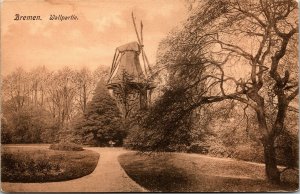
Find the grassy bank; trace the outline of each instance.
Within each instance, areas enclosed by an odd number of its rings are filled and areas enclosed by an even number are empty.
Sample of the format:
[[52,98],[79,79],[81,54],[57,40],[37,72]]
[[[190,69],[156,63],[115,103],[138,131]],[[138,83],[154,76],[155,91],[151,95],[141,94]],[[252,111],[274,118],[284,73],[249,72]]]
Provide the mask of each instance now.
[[269,184],[265,179],[265,174],[264,165],[228,159],[215,158],[193,154],[168,153],[164,153],[148,155],[144,154],[129,153],[120,156],[119,159],[121,165],[129,176],[138,183],[150,191],[175,192],[213,192],[215,191],[232,192],[236,191],[243,192],[283,191],[294,191],[297,189],[297,185],[288,184],[278,185]]
[[99,157],[98,153],[89,150],[79,151],[63,151],[51,150],[47,148],[43,147],[10,147],[2,146],[1,151],[1,176],[2,182],[42,182],[61,181],[73,179],[81,177],[92,173],[97,165]]

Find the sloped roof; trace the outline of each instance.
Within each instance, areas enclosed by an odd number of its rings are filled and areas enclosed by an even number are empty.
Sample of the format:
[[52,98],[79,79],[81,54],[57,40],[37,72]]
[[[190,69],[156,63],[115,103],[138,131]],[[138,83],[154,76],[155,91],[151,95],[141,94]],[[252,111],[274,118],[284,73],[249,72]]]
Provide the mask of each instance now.
[[135,41],[133,42],[131,42],[121,46],[117,47],[117,49],[119,52],[130,51],[140,52],[140,48],[139,44]]
[[111,70],[110,78],[108,82],[108,84],[112,84],[124,82],[124,78],[128,81],[133,82],[140,83],[146,80],[146,76],[141,66],[139,59],[140,49],[140,45],[136,42],[131,42],[129,43],[116,48],[116,52],[114,58]]

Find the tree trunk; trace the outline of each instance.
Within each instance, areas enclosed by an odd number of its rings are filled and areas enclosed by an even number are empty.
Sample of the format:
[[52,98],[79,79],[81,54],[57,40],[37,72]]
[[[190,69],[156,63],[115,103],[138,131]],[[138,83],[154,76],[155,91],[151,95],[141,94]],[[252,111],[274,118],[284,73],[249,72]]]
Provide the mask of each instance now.
[[87,112],[86,111],[87,101],[87,94],[86,90],[87,90],[86,86],[84,83],[83,90],[83,113]]
[[262,99],[263,98],[257,99],[259,105],[256,111],[259,126],[263,135],[262,144],[263,142],[264,149],[265,169],[267,178],[269,182],[277,184],[280,183],[280,174],[278,169],[277,166],[276,156],[274,144],[275,139],[274,128],[272,128],[270,132],[267,125],[266,118],[264,110],[264,103]]
[[277,167],[276,156],[274,145],[274,139],[271,137],[267,137],[264,143],[264,149],[265,167],[267,178],[271,183],[275,183],[276,184],[280,183],[280,173]]

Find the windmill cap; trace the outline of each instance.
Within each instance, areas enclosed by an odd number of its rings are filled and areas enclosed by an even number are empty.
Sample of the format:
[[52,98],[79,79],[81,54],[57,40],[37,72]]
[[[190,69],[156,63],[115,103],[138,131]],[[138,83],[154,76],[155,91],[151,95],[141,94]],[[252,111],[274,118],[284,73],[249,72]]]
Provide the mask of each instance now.
[[138,42],[134,41],[135,42],[131,42],[118,47],[117,48],[118,51],[120,52],[131,51],[140,52],[140,47],[144,45],[139,45]]

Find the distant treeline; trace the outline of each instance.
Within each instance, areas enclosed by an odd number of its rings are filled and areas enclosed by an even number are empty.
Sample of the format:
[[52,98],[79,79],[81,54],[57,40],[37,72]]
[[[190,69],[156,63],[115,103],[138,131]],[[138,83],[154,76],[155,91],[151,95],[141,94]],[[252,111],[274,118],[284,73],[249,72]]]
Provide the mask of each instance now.
[[87,68],[83,68],[79,70],[75,70],[68,67],[65,67],[57,71],[52,71],[43,66],[26,72],[23,68],[18,68],[11,73],[3,77],[2,88],[2,103],[1,126],[2,143],[50,143],[64,139],[70,139],[73,134],[72,129],[72,121],[82,117],[86,111],[88,103],[93,98],[93,93],[99,80],[106,80],[108,69],[100,66],[94,72]]

